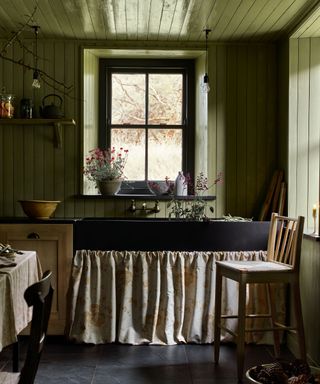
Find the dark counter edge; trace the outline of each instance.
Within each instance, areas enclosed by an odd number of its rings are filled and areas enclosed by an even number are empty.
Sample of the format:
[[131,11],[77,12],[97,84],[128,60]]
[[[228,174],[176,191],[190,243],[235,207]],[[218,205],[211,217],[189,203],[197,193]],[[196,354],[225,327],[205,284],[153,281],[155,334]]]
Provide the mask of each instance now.
[[[133,221],[153,221],[188,222],[192,222],[192,220],[179,219],[163,217],[145,216],[141,215],[140,217],[136,215],[131,217],[129,216],[114,216],[116,217],[108,216],[96,216],[80,217],[66,218],[52,217],[48,219],[38,219],[30,218],[25,216],[5,217],[0,217],[0,224],[28,224],[32,223],[37,224],[73,224],[80,221],[124,221],[128,222]],[[226,220],[222,218],[212,218],[205,222],[220,221],[226,222]]]
[[[174,219],[163,218],[147,217],[130,217],[126,216],[122,217],[118,216],[119,217],[85,217],[63,218],[57,218],[53,217],[49,219],[32,219],[24,216],[22,217],[0,217],[0,224],[17,224],[21,223],[37,224],[73,224],[78,221],[82,221],[86,220],[93,221],[95,220],[100,221],[137,221],[141,220],[160,221],[174,221]],[[320,241],[320,234],[305,232],[304,234],[304,238],[315,241]],[[222,219],[217,218],[215,219],[210,219],[209,222],[218,221],[227,222]],[[179,221],[185,221],[184,219]],[[258,222],[257,220],[253,222]]]
[[[96,199],[100,200],[105,199],[111,199],[130,200],[135,199],[133,200],[160,201],[166,201],[168,202],[174,199],[177,200],[191,201],[195,199],[195,196],[191,195],[185,196],[177,196],[173,197],[172,195],[155,195],[147,194],[143,195],[135,194],[119,194],[107,196],[108,195],[86,195],[74,195],[74,199],[85,199],[92,200]],[[216,196],[209,195],[207,196],[202,196],[201,199],[207,201],[212,201],[216,200]]]
[[78,220],[82,220],[82,218],[54,218],[54,217],[47,219],[34,219],[26,217],[0,217],[0,223],[3,224],[73,224]]

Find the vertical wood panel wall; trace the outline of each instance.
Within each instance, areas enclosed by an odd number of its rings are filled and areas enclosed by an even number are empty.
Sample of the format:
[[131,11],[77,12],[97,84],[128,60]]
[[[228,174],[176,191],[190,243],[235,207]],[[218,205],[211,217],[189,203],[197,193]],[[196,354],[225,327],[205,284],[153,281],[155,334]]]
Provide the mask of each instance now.
[[[277,86],[276,49],[272,46],[258,46],[228,45],[217,50],[217,67],[216,71],[217,90],[217,104],[209,107],[217,111],[216,120],[208,124],[216,124],[217,136],[217,147],[213,148],[217,157],[217,168],[223,170],[225,174],[225,184],[224,188],[225,200],[225,207],[218,206],[219,215],[223,213],[245,217],[258,217],[272,173],[277,166],[277,126],[276,122]],[[221,198],[218,186],[218,203]]]
[[301,215],[306,216],[306,228],[313,229],[312,209],[314,204],[319,204],[319,172],[320,150],[320,127],[319,127],[320,115],[320,38],[305,38],[303,39],[290,39],[290,46],[289,103],[289,176],[289,187],[288,206],[289,214],[294,216]]
[[[216,216],[229,214],[247,217],[257,216],[277,161],[276,139],[276,112],[277,100],[276,51],[273,45],[219,45],[209,47],[209,72],[211,88],[208,101],[208,174],[213,177],[221,170],[224,174],[224,184],[217,187]],[[97,200],[75,197],[79,196],[82,158],[82,122],[80,113],[81,101],[80,52],[81,42],[39,41],[39,51],[42,58],[38,65],[60,81],[74,87],[69,97],[45,85],[35,92],[31,87],[32,73],[4,60],[0,60],[0,85],[6,86],[6,92],[15,94],[17,108],[22,97],[33,97],[38,111],[42,99],[47,93],[58,92],[63,98],[63,106],[66,117],[75,119],[77,124],[63,127],[62,132],[62,149],[54,148],[54,128],[50,126],[16,126],[0,125],[0,216],[23,216],[18,199],[53,199],[62,201],[56,212],[56,217],[107,216],[126,215],[126,207],[130,204],[130,200]],[[20,57],[22,53],[17,45],[12,47],[13,57]],[[165,215],[165,202],[163,206],[160,216]]]

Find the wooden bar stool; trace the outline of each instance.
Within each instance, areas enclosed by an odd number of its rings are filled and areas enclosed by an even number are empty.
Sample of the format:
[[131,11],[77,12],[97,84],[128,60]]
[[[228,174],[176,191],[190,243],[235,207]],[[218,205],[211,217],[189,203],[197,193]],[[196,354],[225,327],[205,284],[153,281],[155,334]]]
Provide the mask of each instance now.
[[[280,356],[280,331],[294,331],[298,337],[301,358],[306,360],[306,350],[301,305],[299,278],[299,272],[301,245],[303,233],[304,217],[300,216],[296,219],[286,217],[273,213],[271,220],[269,232],[267,254],[267,261],[216,261],[215,317],[214,330],[214,360],[218,364],[219,356],[221,329],[233,335],[237,344],[237,363],[238,381],[242,381],[244,365],[245,343],[245,332],[273,331],[274,347],[276,357]],[[295,324],[291,325],[278,322],[276,316],[275,303],[272,296],[272,291],[270,285],[274,283],[289,283],[293,293],[293,301],[295,320]],[[246,314],[246,292],[247,284],[256,284],[261,283],[266,284],[269,306],[269,313],[263,314]],[[239,294],[238,299],[238,315],[221,315],[221,309],[222,277],[234,280],[238,283]],[[246,328],[246,318],[258,318],[264,317],[270,319],[270,328]],[[232,331],[224,325],[224,320],[229,318],[238,319],[237,332]]]

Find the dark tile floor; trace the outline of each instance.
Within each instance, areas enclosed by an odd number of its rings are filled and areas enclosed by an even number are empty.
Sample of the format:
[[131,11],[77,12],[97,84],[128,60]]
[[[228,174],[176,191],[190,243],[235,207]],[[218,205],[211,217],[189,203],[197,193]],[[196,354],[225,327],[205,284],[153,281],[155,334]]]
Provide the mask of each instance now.
[[[213,345],[138,346],[110,344],[104,345],[77,345],[66,342],[63,338],[48,337],[38,371],[35,384],[149,384],[228,384],[237,383],[236,374],[236,366],[235,347],[232,343],[222,345],[219,365],[214,365],[213,360]],[[249,345],[246,348],[246,368],[254,365],[273,361],[273,350],[271,346]],[[9,346],[0,353],[0,369],[11,370],[11,350]],[[26,340],[22,340],[21,357],[23,359]],[[292,357],[285,348],[283,354],[287,359]],[[249,383],[245,378],[242,383]]]

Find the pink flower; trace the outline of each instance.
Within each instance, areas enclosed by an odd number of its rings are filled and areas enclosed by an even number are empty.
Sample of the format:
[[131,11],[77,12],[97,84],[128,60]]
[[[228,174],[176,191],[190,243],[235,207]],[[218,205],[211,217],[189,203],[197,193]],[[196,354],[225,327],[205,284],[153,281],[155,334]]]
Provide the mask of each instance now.
[[83,170],[84,174],[92,181],[110,180],[117,179],[123,177],[124,168],[126,164],[128,154],[128,150],[125,150],[121,147],[117,153],[116,147],[112,147],[112,149],[109,148],[105,150],[99,148],[95,148],[89,151],[89,155],[85,159],[85,166]]

